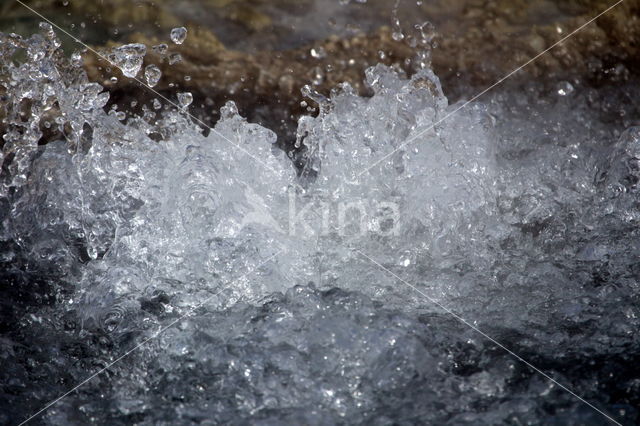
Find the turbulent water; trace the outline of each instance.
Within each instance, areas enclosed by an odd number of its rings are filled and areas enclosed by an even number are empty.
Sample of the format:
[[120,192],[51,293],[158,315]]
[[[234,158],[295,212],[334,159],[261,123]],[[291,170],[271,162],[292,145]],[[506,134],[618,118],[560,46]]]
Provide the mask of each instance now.
[[[460,108],[462,103],[449,104],[434,73],[425,68],[409,78],[381,65],[370,69],[365,77],[374,97],[360,98],[347,84],[335,89],[328,100],[310,90],[306,94],[320,105],[320,115],[299,120],[297,154],[275,149],[276,135],[268,129],[245,121],[229,102],[214,129],[202,129],[181,108],[147,106],[139,117],[104,108],[109,96],[84,76],[78,54],[66,61],[51,29],[43,25],[42,32],[27,39],[3,34],[1,42],[5,119],[0,207],[4,290],[0,421],[18,423],[149,337],[155,337],[34,419],[47,424],[189,424],[193,423],[326,424],[605,424],[609,419],[478,333],[475,326],[618,421],[629,425],[639,420],[640,380],[632,369],[640,359],[638,328],[640,127],[616,128],[609,116],[637,113],[638,88],[632,84],[618,84],[615,96],[627,95],[627,109],[612,106],[604,88],[600,92],[561,81],[551,89],[531,83]],[[44,134],[52,142],[39,146]],[[298,170],[289,157],[304,164]]]

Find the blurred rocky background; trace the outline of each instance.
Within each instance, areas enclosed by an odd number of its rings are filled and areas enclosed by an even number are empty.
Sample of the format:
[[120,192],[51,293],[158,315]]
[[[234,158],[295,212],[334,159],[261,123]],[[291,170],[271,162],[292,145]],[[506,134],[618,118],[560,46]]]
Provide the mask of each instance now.
[[[69,0],[24,0],[27,4],[99,51],[107,51],[114,46],[136,42],[149,46],[144,65],[156,64],[163,73],[155,89],[172,99],[180,92],[190,91],[194,98],[191,112],[210,124],[217,120],[219,108],[228,100],[236,101],[243,116],[276,130],[283,142],[293,140],[297,119],[303,114],[314,114],[315,103],[301,96],[301,88],[306,84],[326,96],[339,83],[348,82],[363,95],[369,90],[363,83],[364,69],[378,63],[392,65],[410,74],[420,67],[431,65],[443,83],[443,88],[450,101],[472,96],[567,35],[615,2],[598,0],[553,1],[545,0],[426,0],[422,1],[356,0],[113,0],[90,1]],[[534,79],[553,83],[563,79],[579,79],[580,83],[595,87],[611,82],[627,80],[639,72],[640,0],[627,0],[519,72],[516,80]],[[85,66],[90,77],[111,91],[111,103],[122,109],[137,109],[157,96],[90,52],[85,52]],[[28,34],[34,31],[41,19],[15,1],[5,1],[1,7],[0,31]],[[182,25],[189,31],[186,41],[180,45],[172,43],[169,36],[171,29]],[[83,47],[61,34],[67,53]],[[150,46],[168,44],[168,51],[159,53]]]

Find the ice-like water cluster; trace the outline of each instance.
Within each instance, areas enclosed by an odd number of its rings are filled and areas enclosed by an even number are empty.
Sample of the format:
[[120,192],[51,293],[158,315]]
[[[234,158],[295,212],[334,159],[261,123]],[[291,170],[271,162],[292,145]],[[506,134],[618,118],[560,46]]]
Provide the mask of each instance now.
[[[182,112],[145,107],[142,115],[123,122],[115,111],[105,112],[108,95],[62,55],[56,37],[46,25],[41,36],[2,36],[2,80],[6,128],[2,150],[2,254],[5,265],[22,253],[31,270],[70,290],[52,308],[42,309],[37,327],[54,329],[60,342],[75,342],[104,362],[184,314],[191,316],[131,357],[135,361],[114,366],[110,382],[88,386],[77,399],[68,398],[46,415],[49,423],[75,422],[91,417],[99,421],[152,423],[175,416],[185,423],[255,420],[316,424],[343,422],[562,423],[573,415],[595,424],[603,417],[447,315],[432,300],[446,306],[529,358],[547,365],[553,375],[617,416],[636,417],[630,404],[612,404],[598,396],[599,377],[570,378],[593,358],[624,361],[625,351],[638,354],[638,183],[640,179],[640,129],[631,128],[616,136],[590,112],[586,99],[571,91],[551,100],[509,92],[459,110],[460,104],[449,104],[433,71],[424,68],[409,79],[382,65],[369,70],[365,78],[375,95],[360,98],[347,84],[335,89],[328,100],[310,90],[305,93],[320,105],[320,115],[300,119],[297,142],[304,166],[298,174],[286,154],[275,147],[276,134],[239,116],[231,102],[222,109],[220,120],[208,136]],[[127,46],[139,53],[118,62],[126,76],[138,74],[145,49]],[[87,370],[71,367],[67,384],[79,382]],[[51,394],[41,394],[36,400],[52,398],[68,389],[50,384]],[[18,49],[28,53],[24,64],[11,60]],[[62,346],[49,349],[73,366]],[[101,336],[94,345],[75,341],[86,336]],[[6,351],[16,363],[23,348]],[[37,145],[45,132],[53,142]]]

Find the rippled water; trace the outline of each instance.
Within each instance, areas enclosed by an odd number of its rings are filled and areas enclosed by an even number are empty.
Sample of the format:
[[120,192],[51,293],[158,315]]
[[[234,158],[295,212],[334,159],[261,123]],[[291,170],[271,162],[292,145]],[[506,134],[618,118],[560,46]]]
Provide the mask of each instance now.
[[[189,102],[146,108],[140,117],[103,109],[109,98],[100,85],[87,81],[77,56],[67,61],[51,28],[43,24],[40,34],[27,38],[2,34],[3,82],[7,129],[4,136],[1,201],[2,276],[5,281],[2,336],[2,422],[20,422],[106,365],[109,369],[48,409],[37,420],[48,424],[335,423],[399,424],[604,424],[608,419],[468,326],[477,327],[618,421],[631,425],[639,419],[640,383],[634,372],[640,353],[638,335],[638,183],[640,179],[640,128],[610,117],[637,114],[638,87],[630,82],[595,90],[576,82],[516,83],[467,106],[446,100],[436,74],[425,68],[409,78],[381,65],[368,70],[365,79],[375,95],[361,98],[347,85],[338,86],[328,99],[307,89],[306,95],[320,106],[319,116],[300,119],[296,153],[276,149],[274,132],[240,117],[232,103],[226,104],[214,129],[204,129],[186,114]],[[111,61],[135,76],[141,70],[142,48],[117,50]],[[109,367],[121,354],[155,336],[124,359]],[[466,326],[447,310],[467,320]],[[41,147],[43,134],[51,141]]]

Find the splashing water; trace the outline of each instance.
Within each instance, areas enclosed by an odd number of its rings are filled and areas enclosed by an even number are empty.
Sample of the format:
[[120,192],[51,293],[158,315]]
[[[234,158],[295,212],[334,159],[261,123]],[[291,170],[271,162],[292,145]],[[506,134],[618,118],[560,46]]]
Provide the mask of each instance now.
[[[590,354],[615,361],[638,349],[638,183],[640,179],[640,129],[632,127],[616,138],[592,116],[574,87],[555,101],[539,100],[523,115],[508,107],[524,101],[521,94],[500,95],[484,104],[474,103],[442,122],[459,104],[449,105],[435,74],[426,66],[409,79],[382,65],[368,69],[365,80],[375,95],[364,99],[345,83],[325,99],[308,87],[306,94],[320,104],[320,115],[300,119],[297,144],[304,153],[304,166],[299,176],[269,129],[245,121],[230,102],[221,111],[221,118],[209,136],[180,111],[157,113],[151,107],[124,123],[104,110],[109,95],[61,54],[56,36],[45,26],[42,33],[28,38],[2,34],[2,81],[6,91],[2,181],[2,222],[3,260],[27,253],[30,270],[71,287],[70,293],[39,313],[62,343],[89,334],[106,338],[92,346],[102,361],[115,358],[105,347],[126,349],[131,341],[155,331],[211,298],[210,302],[121,365],[115,366],[106,391],[93,384],[51,409],[45,419],[53,424],[90,416],[95,421],[135,418],[149,424],[172,416],[192,424],[204,419],[222,423],[238,418],[318,424],[344,421],[390,423],[399,418],[437,423],[563,422],[576,415],[587,423],[603,420],[577,399],[550,384],[486,342],[360,254],[365,254],[428,296],[463,316],[536,362],[557,359],[551,375],[564,380],[591,361]],[[129,78],[138,75],[146,47],[129,45],[114,49],[112,59]],[[570,383],[586,398],[597,399],[599,378],[593,375]],[[63,356],[60,363],[68,362],[67,383],[78,383],[87,373]],[[603,403],[615,416],[636,416],[631,405]],[[11,59],[19,49],[27,52],[27,61],[18,65]],[[58,139],[39,147],[45,128]],[[179,94],[181,107],[189,106],[193,97]],[[63,350],[51,343],[43,346],[53,355]],[[78,325],[66,332],[61,318]],[[51,385],[52,398],[65,389]],[[638,386],[629,377],[620,387]]]

